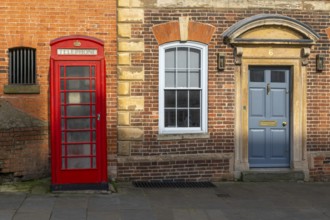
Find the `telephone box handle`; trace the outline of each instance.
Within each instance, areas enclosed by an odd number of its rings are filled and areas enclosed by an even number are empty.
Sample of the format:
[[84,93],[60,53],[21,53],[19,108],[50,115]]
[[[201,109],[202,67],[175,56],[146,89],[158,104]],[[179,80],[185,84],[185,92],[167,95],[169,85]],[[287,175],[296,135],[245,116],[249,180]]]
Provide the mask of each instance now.
[[97,114],[97,119],[99,122],[100,118],[100,114]]

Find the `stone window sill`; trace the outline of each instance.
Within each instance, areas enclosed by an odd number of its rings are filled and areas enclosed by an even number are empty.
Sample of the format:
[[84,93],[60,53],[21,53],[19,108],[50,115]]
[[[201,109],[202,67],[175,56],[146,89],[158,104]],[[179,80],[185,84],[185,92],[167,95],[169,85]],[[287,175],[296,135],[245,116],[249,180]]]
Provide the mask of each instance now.
[[40,85],[4,85],[4,93],[7,94],[40,94]]
[[176,140],[193,139],[206,139],[210,138],[210,135],[207,133],[198,133],[194,134],[192,133],[190,134],[159,134],[157,138],[158,141],[163,141]]

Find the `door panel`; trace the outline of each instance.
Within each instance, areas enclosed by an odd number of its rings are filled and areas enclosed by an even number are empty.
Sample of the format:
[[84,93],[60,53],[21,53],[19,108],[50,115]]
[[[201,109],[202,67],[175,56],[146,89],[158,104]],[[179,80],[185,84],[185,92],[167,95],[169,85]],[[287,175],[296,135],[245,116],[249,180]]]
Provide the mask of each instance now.
[[290,163],[289,134],[289,124],[290,120],[289,115],[289,98],[290,88],[289,83],[290,73],[288,68],[252,67],[249,70],[249,132],[248,136],[249,158],[250,167],[288,167]]
[[271,117],[286,117],[286,109],[287,111],[286,101],[287,97],[286,96],[286,89],[276,89],[272,88],[270,95],[271,95],[270,100],[271,98],[271,104],[270,109],[271,113]]
[[250,88],[250,94],[251,112],[251,116],[256,117],[264,117],[266,112],[265,111],[265,89],[263,88]]
[[266,157],[266,154],[264,146],[265,146],[266,142],[266,136],[265,129],[251,129],[250,132],[250,136],[249,136],[251,143],[254,147],[251,150],[251,156],[254,158],[262,158]]
[[56,184],[97,184],[105,181],[104,174],[106,170],[106,164],[104,159],[106,150],[106,146],[102,139],[104,122],[100,121],[100,116],[103,111],[102,107],[104,102],[103,98],[104,96],[101,84],[101,69],[100,62],[96,61],[57,61],[55,64],[55,84],[57,84],[54,94],[55,103],[54,108],[56,122],[54,125],[58,135],[55,139],[55,152],[52,154],[57,157],[56,170]]
[[285,154],[286,146],[286,133],[285,129],[270,129],[271,133],[271,138],[270,142],[271,146],[271,158],[281,158]]

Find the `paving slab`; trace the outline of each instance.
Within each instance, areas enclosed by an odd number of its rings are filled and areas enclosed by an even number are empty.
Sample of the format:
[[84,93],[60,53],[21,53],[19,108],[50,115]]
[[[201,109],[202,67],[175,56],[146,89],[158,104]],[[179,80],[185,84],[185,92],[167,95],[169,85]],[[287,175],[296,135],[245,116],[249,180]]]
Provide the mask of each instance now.
[[64,197],[63,196],[55,198],[54,207],[54,209],[58,210],[59,209],[86,209],[88,205],[89,199],[90,198],[86,196],[66,195],[68,196]]
[[88,211],[87,216],[87,220],[120,220],[122,219],[118,211],[102,212]]
[[13,217],[16,211],[14,210],[7,210],[4,209],[0,210],[0,219],[3,220],[9,220],[13,219]]
[[47,212],[44,212],[40,211],[38,212],[22,212],[16,213],[14,217],[13,216],[13,220],[49,220],[50,218],[51,213]]
[[127,209],[122,209],[124,210],[120,210],[120,214],[121,220],[139,220],[137,219],[146,220],[157,220],[155,215],[153,211],[151,210],[147,210],[145,209],[141,210],[133,209],[135,210]]
[[0,193],[0,212],[1,214],[3,210],[17,210],[21,205],[26,198],[27,195],[24,193],[25,194],[19,193],[20,194],[14,193]]
[[95,192],[76,192],[35,194],[31,191],[24,193],[0,193],[0,220],[31,220],[107,220],[135,220],[139,219],[148,220],[221,220],[275,220],[279,219],[320,220],[330,219],[330,183],[280,183],[218,183],[215,188],[192,189],[162,188],[156,189],[135,188],[130,184],[119,184],[119,192],[103,194]]
[[174,209],[173,212],[174,216],[174,220],[209,220],[207,213],[203,210],[197,209]]
[[105,212],[113,210],[118,210],[121,208],[120,199],[118,195],[113,195],[109,196],[105,196],[99,197],[101,196],[90,197],[88,203],[88,210],[92,212]]
[[19,212],[28,213],[36,213],[40,212],[51,213],[53,208],[54,203],[56,198],[52,196],[45,195],[41,196],[31,195],[32,196],[27,196],[27,197],[19,208],[18,210],[18,214]]
[[54,208],[51,216],[50,220],[82,220],[87,219],[87,209],[85,208],[74,208],[70,209],[58,208]]

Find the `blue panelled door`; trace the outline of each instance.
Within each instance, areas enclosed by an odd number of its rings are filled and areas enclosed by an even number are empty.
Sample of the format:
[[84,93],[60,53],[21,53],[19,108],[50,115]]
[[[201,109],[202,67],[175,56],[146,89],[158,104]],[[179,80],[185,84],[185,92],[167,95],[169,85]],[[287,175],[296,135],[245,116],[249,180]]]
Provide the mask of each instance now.
[[290,163],[290,125],[289,127],[290,120],[289,116],[290,72],[289,68],[251,67],[249,69],[249,132],[248,136],[249,162],[251,168],[262,167],[268,168],[273,167],[289,167]]

